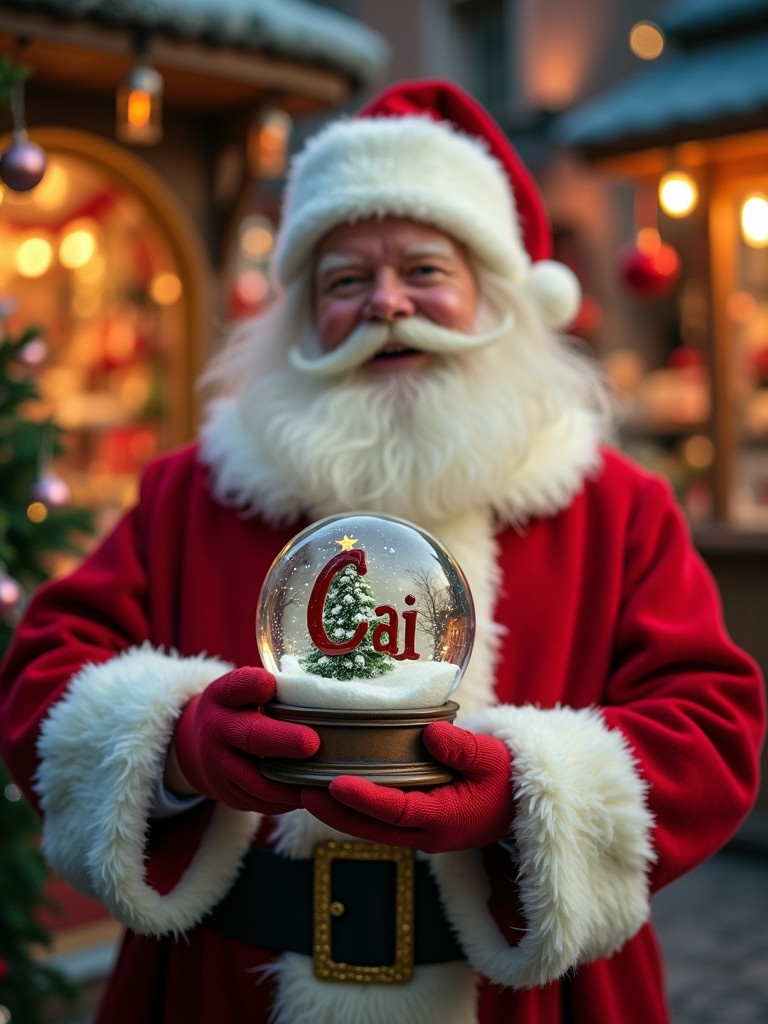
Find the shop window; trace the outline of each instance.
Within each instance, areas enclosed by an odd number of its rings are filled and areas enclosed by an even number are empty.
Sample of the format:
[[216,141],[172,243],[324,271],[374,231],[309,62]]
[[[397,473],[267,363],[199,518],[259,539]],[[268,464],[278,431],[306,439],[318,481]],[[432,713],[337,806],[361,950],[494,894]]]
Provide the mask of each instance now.
[[722,250],[730,256],[718,270],[723,284],[723,315],[721,319],[721,361],[727,361],[723,374],[729,385],[728,415],[732,425],[724,454],[729,488],[729,518],[740,525],[768,529],[768,178],[736,181],[725,186],[722,206],[728,213],[717,230],[729,233]]
[[36,377],[42,399],[26,411],[30,417],[51,418],[65,429],[66,453],[55,462],[55,472],[68,483],[74,503],[94,510],[100,534],[134,498],[140,469],[151,457],[184,438],[189,387],[186,369],[189,319],[185,290],[190,286],[165,229],[126,177],[111,173],[109,168],[76,152],[48,148],[48,168],[41,184],[25,195],[4,190],[0,207],[0,295],[12,310],[9,328],[36,326],[41,334],[28,353],[28,368]]

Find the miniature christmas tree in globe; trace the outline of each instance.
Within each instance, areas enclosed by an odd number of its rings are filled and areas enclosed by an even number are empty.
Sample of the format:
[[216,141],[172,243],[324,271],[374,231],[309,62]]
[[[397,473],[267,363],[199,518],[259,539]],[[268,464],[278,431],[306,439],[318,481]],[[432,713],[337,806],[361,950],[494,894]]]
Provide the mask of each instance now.
[[370,585],[358,572],[354,564],[349,564],[333,577],[326,599],[323,614],[324,631],[336,644],[353,639],[361,623],[370,623],[361,642],[350,652],[339,654],[326,654],[313,644],[313,650],[301,662],[303,668],[317,676],[343,680],[377,678],[394,669],[394,661],[388,653],[374,650],[373,635],[377,619],[375,611],[377,603]]

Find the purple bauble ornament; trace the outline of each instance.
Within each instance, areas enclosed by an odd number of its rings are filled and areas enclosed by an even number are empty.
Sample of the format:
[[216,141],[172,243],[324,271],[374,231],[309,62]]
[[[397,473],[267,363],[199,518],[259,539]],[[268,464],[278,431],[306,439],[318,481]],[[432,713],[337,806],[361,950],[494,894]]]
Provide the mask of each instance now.
[[40,146],[24,137],[18,137],[0,157],[0,178],[12,191],[23,192],[29,191],[39,184],[45,174],[46,166],[46,157],[45,152]]

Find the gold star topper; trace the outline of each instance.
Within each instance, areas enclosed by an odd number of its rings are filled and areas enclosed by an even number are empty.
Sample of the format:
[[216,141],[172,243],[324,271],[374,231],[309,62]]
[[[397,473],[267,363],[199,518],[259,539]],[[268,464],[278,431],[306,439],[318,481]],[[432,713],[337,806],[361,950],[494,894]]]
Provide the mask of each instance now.
[[350,538],[345,534],[343,538],[334,542],[341,547],[342,551],[346,552],[351,550],[358,541],[358,538]]

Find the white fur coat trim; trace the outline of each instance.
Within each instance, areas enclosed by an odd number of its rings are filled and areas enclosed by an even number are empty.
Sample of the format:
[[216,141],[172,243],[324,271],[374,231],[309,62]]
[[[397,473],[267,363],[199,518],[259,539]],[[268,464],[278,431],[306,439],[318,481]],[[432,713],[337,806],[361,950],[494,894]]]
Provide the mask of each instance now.
[[654,859],[651,837],[654,822],[645,802],[646,787],[622,733],[608,728],[599,712],[593,709],[518,707],[506,705],[484,710],[462,723],[476,732],[493,735],[505,742],[512,753],[516,812],[512,833],[519,853],[517,880],[527,928],[518,945],[511,948],[486,909],[487,881],[477,852],[438,855],[430,858],[447,913],[474,968],[498,984],[523,988],[550,982],[577,965],[614,953],[637,932],[649,916],[648,870]]
[[468,964],[460,961],[446,964],[426,965],[415,968],[413,978],[407,985],[319,982],[314,974],[311,958],[298,954],[286,953],[268,970],[277,980],[277,992],[271,1024],[432,1024],[475,1024],[476,976]]
[[41,760],[36,783],[45,814],[42,850],[56,872],[82,892],[102,901],[115,917],[137,933],[157,935],[191,929],[230,888],[260,817],[218,805],[198,851],[176,887],[165,896],[150,888],[143,875],[150,806],[179,711],[184,703],[233,666],[216,659],[177,657],[147,645],[129,649],[105,662],[86,665],[73,677],[64,696],[51,709],[43,725],[39,745]]
[[[553,515],[567,507],[583,485],[585,478],[600,468],[600,428],[598,418],[589,411],[581,411],[543,428],[533,437],[528,458],[511,473],[507,486],[494,498],[493,509],[504,522],[520,524],[535,516]],[[244,422],[235,398],[220,398],[211,404],[201,435],[201,459],[211,472],[214,493],[222,503],[242,506],[249,512],[262,514],[271,523],[292,523],[304,513],[312,514],[306,507],[306,495],[287,487],[282,475]]]
[[[654,859],[651,836],[654,821],[645,804],[645,786],[622,733],[608,728],[599,712],[593,709],[518,707],[506,705],[488,709],[463,721],[464,727],[503,739],[513,755],[513,784],[518,804],[512,832],[520,857],[510,860],[510,879],[516,878],[526,923],[523,936],[503,935],[488,908],[489,882],[478,850],[428,856],[449,919],[474,970],[499,985],[522,988],[548,984],[581,964],[615,953],[648,919],[650,911],[647,872]],[[301,810],[281,817],[274,832],[278,850],[288,857],[309,857],[316,842],[343,837]],[[280,983],[280,1004],[299,1021],[311,1001],[311,966],[307,958],[283,955],[273,969]],[[319,988],[330,998],[333,989],[351,990],[344,998],[352,1007],[350,1014],[326,1018],[336,1024],[353,1024],[369,1018],[356,1016],[351,1001],[358,988],[361,1000],[366,986],[326,985]],[[452,1021],[451,1006],[459,999],[468,1000],[467,981],[459,972],[454,978],[450,997],[440,1004],[447,1016],[432,1010],[435,1019]],[[417,1024],[424,1018],[411,1014],[410,1000],[403,998],[400,1012],[374,1019]],[[279,1024],[294,1023],[294,1017],[278,1015]],[[458,1018],[467,1024],[475,1020],[474,1012]],[[418,967],[414,978],[421,979],[424,967]]]

